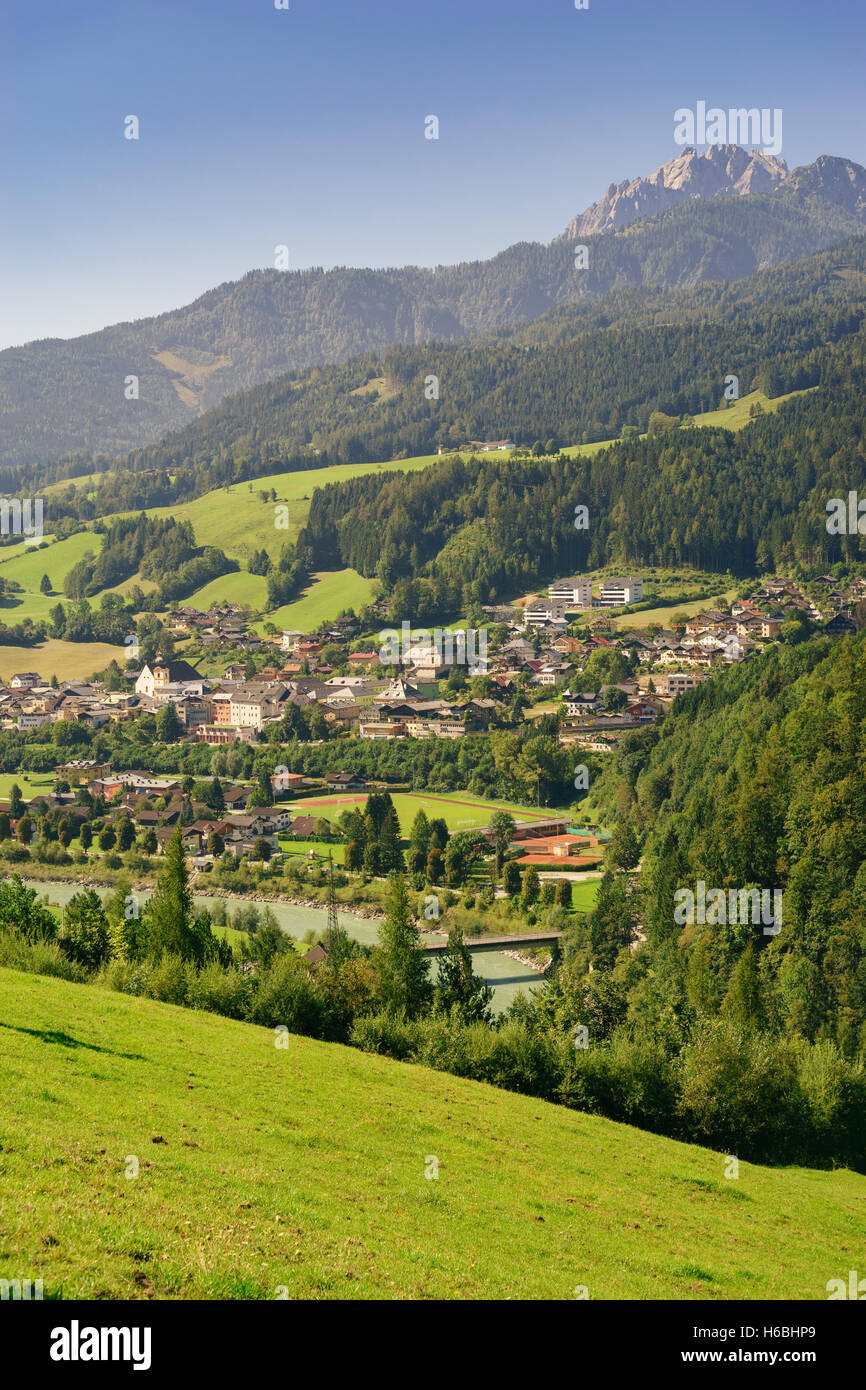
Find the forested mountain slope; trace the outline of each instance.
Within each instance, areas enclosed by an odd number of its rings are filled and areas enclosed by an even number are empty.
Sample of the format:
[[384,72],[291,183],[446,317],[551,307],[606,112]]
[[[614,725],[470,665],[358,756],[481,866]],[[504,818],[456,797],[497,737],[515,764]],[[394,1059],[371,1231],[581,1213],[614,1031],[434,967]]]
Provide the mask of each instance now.
[[[695,286],[709,280],[739,280],[760,268],[804,257],[862,231],[863,219],[857,208],[835,203],[834,187],[807,183],[790,193],[693,199],[614,233],[587,237],[588,269],[577,269],[571,243],[514,245],[488,261],[428,269],[255,270],[238,282],[221,285],[181,309],[70,340],[48,339],[0,352],[0,465],[42,464],[78,452],[115,456],[156,441],[231,394],[291,370],[383,350],[388,344],[457,339],[535,319],[558,306],[591,301],[614,289],[639,286]],[[125,384],[130,374],[138,378],[138,399],[126,399]]]
[[[121,469],[154,476],[129,484],[125,507],[169,502],[160,474],[172,473],[177,498],[193,496],[240,478],[296,469],[415,456],[463,445],[470,439],[512,437],[525,444],[556,438],[560,443],[610,439],[626,424],[645,430],[651,412],[695,413],[721,405],[727,375],[737,375],[741,394],[759,385],[771,395],[818,384],[827,348],[859,330],[866,319],[866,238],[860,237],[800,262],[761,272],[733,286],[715,282],[691,290],[623,289],[588,304],[556,310],[535,322],[463,343],[391,348],[382,356],[366,355],[341,365],[294,373],[234,397],[155,447],[129,454]],[[54,467],[0,472],[0,485],[10,490],[92,471],[92,460],[73,459]],[[427,389],[432,376],[438,381],[438,399]],[[104,459],[98,466],[117,472],[117,466]]]
[[[626,736],[593,793],[600,803],[614,807],[646,837],[641,878],[643,919],[656,983],[645,982],[640,992],[657,1009],[719,1011],[740,963],[737,989],[748,974],[756,1026],[812,1040],[831,1039],[852,1057],[866,1044],[866,773],[863,756],[866,709],[866,633],[834,642],[825,638],[793,648],[775,646],[754,661],[717,674],[697,690],[679,697],[662,726]],[[765,936],[762,927],[719,925],[680,927],[674,920],[674,893],[680,886],[694,889],[698,880],[722,889],[756,886],[783,889],[782,930]]]
[[[624,566],[685,565],[746,575],[796,562],[824,564],[861,553],[862,537],[832,536],[827,533],[827,500],[866,486],[866,442],[862,404],[866,375],[866,336],[859,334],[817,354],[821,386],[783,405],[777,413],[758,416],[737,434],[723,429],[669,428],[643,438],[628,438],[591,456],[519,462],[456,457],[410,475],[364,476],[314,491],[302,543],[311,547],[314,564],[321,567],[350,566],[391,586],[405,580],[400,596],[407,617],[425,618],[470,600],[484,602],[550,579],[615,562]],[[575,530],[576,507],[588,508],[588,527]]]

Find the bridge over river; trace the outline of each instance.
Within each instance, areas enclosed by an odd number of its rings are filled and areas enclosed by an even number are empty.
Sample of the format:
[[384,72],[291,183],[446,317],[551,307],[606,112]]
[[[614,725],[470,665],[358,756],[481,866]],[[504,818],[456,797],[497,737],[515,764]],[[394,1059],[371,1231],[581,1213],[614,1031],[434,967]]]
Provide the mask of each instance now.
[[[532,946],[552,946],[563,934],[558,931],[539,931],[520,934],[473,936],[464,936],[464,943],[472,955],[482,952],[495,952]],[[435,956],[444,954],[448,948],[447,941],[432,943],[427,941],[421,947],[425,954]]]

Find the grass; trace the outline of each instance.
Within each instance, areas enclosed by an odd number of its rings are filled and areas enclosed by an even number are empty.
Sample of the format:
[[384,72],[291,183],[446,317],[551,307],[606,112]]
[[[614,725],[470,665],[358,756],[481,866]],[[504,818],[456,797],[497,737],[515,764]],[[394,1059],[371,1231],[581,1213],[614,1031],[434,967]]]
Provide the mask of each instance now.
[[[59,601],[67,602],[63,590],[63,582],[66,575],[83,557],[89,551],[98,555],[103,543],[103,536],[90,532],[80,532],[64,540],[56,542],[43,550],[25,549],[5,560],[0,551],[0,578],[19,583],[25,591],[5,595],[0,606],[0,615],[6,623],[16,623],[27,617],[37,619],[46,617]],[[40,581],[46,572],[53,585],[52,593],[47,595],[40,592]],[[98,604],[98,598],[90,602]]]
[[[217,546],[235,558],[245,561],[254,549],[265,548],[272,557],[277,557],[286,540],[294,541],[308,517],[310,499],[314,488],[370,473],[410,472],[427,467],[437,459],[435,455],[372,465],[336,465],[324,468],[269,475],[216,490],[192,501],[175,506],[148,509],[148,516],[189,520],[193,525],[197,544]],[[275,513],[275,507],[288,505],[288,529],[276,524],[284,515]],[[277,502],[263,502],[259,493],[273,490],[277,493]]]
[[[694,425],[699,428],[720,427],[736,431],[750,423],[750,409],[753,404],[759,404],[765,412],[775,413],[783,403],[818,388],[812,387],[770,398],[761,391],[757,390],[744,396],[726,408],[700,413],[693,416]],[[561,452],[568,457],[590,456],[620,441],[618,437],[599,442],[564,447]]]
[[[725,1156],[484,1085],[294,1035],[278,1050],[272,1030],[54,979],[0,970],[0,1015],[4,1040],[4,1099],[0,1156],[0,1277],[43,1278],[46,1293],[71,1298],[326,1298],[571,1299],[582,1285],[593,1299],[825,1299],[827,1280],[846,1273],[866,1234],[866,1178],[845,1171],[775,1170],[741,1162],[737,1181],[724,1179]],[[438,1179],[424,1178],[436,1158]]]
[[[485,827],[496,810],[505,810],[514,816],[515,820],[529,820],[546,818],[558,813],[550,809],[529,809],[512,803],[487,801],[461,792],[436,794],[408,793],[391,793],[392,800],[400,822],[401,834],[408,838],[412,823],[419,810],[423,809],[428,818],[443,818],[450,832]],[[335,821],[344,810],[365,804],[368,792],[357,792],[298,798],[291,807],[299,815],[320,812],[324,818]]]
[[[374,580],[364,578],[351,568],[332,572],[320,572],[313,575],[313,581],[300,599],[270,613],[267,618],[279,628],[313,631],[323,623],[336,618],[343,609],[353,608],[356,612],[372,600],[375,584]],[[262,631],[263,623],[255,624],[257,630]]]
[[102,670],[115,658],[123,668],[126,661],[125,648],[100,642],[72,643],[50,638],[43,643],[30,647],[0,645],[0,680],[8,680],[14,672],[34,670],[47,682],[54,673],[59,680],[85,679]]
[[761,391],[757,390],[742,397],[725,408],[703,413],[694,417],[696,425],[702,427],[720,427],[737,431],[751,422],[749,412],[753,404],[759,404],[765,412],[774,413],[784,403],[818,388],[812,387],[770,398]]
[[582,881],[572,882],[572,909],[577,912],[589,912],[594,908],[599,888],[599,881],[586,880]]
[[628,614],[612,617],[611,622],[617,628],[628,630],[645,628],[655,623],[669,629],[674,615],[683,614],[691,616],[704,610],[729,606],[737,596],[739,589],[733,588],[725,592],[711,597],[688,602],[673,600],[665,605]]
[[296,840],[283,835],[278,835],[278,841],[281,852],[290,858],[307,857],[311,849],[319,861],[327,865],[330,851],[334,865],[345,865],[345,845],[341,843],[325,844],[321,842],[306,840]]
[[28,800],[34,796],[41,795],[46,795],[54,789],[55,773],[44,773],[19,771],[15,773],[0,773],[0,800],[9,800],[11,788],[14,784],[18,785],[24,798]]
[[254,610],[266,609],[267,599],[267,580],[262,576],[241,571],[225,575],[211,581],[183,600],[184,604],[192,606],[205,613],[212,607],[229,601]]

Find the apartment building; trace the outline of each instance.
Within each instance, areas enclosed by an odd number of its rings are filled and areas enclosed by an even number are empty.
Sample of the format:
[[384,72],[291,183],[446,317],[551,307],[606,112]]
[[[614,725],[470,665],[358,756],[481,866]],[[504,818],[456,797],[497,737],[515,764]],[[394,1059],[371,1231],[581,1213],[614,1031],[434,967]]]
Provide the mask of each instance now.
[[591,579],[579,576],[556,580],[548,589],[548,595],[551,600],[565,604],[569,607],[582,608],[592,608],[592,588]]
[[633,576],[624,578],[610,578],[602,582],[600,597],[603,606],[624,606],[641,600],[643,593],[643,579]]

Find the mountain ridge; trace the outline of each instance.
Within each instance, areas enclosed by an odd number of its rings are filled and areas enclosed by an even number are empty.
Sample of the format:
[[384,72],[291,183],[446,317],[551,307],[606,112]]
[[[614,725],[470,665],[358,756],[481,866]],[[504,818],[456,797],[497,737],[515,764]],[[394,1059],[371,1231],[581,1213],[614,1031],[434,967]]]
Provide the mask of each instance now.
[[610,184],[603,197],[575,217],[553,243],[622,230],[640,218],[656,215],[689,198],[795,192],[817,194],[866,220],[866,169],[846,158],[823,155],[811,164],[789,170],[785,160],[756,149],[748,151],[737,144],[711,146],[702,155],[691,145],[646,176]]
[[[133,449],[149,447],[228,397],[290,371],[340,362],[390,345],[450,341],[531,321],[558,307],[599,298],[612,289],[630,286],[690,287],[708,280],[734,281],[781,262],[798,260],[861,233],[866,221],[866,170],[825,156],[823,164],[796,169],[774,192],[688,198],[615,232],[595,235],[588,269],[577,269],[569,241],[515,244],[488,260],[429,269],[414,267],[384,271],[345,268],[293,271],[259,270],[206,292],[191,304],[148,319],[112,326],[74,340],[45,339],[0,353],[0,467],[36,466],[72,456],[120,457]],[[741,151],[736,178],[751,180],[748,157]],[[126,399],[128,377],[137,377],[138,398]]]

